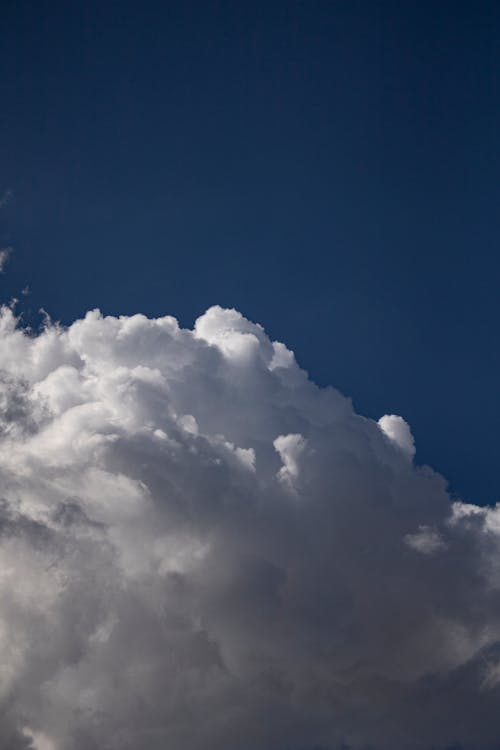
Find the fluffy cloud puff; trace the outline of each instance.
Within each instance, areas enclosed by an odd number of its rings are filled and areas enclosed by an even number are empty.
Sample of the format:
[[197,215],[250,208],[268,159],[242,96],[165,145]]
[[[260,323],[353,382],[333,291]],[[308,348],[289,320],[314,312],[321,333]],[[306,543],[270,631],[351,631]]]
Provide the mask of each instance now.
[[414,445],[409,426],[399,417],[387,414],[378,423],[355,414],[350,401],[332,388],[319,389],[297,365],[291,352],[237,312],[213,307],[197,321],[193,331],[180,329],[174,318],[104,317],[96,310],[66,328],[48,322],[37,336],[21,328],[11,309],[4,307],[0,322],[0,712],[1,750],[166,750],[337,750],[341,748],[423,750],[457,747],[492,750],[500,738],[500,510],[450,501],[443,477],[413,463]]

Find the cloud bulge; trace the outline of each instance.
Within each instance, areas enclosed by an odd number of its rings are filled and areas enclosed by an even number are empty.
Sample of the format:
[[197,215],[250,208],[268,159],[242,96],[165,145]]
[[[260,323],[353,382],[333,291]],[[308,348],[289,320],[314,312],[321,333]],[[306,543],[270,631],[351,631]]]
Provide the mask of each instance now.
[[129,750],[309,750],[318,749],[428,750],[455,747],[483,750],[497,748],[500,735],[500,510],[452,501],[444,478],[429,468],[414,465],[415,447],[409,426],[401,417],[386,414],[377,422],[356,414],[350,401],[333,388],[318,388],[298,366],[292,352],[234,310],[211,307],[191,330],[181,329],[174,317],[105,317],[95,310],[66,328],[48,321],[38,335],[23,329],[11,308],[4,307],[0,319],[0,642],[0,748],[7,750]]

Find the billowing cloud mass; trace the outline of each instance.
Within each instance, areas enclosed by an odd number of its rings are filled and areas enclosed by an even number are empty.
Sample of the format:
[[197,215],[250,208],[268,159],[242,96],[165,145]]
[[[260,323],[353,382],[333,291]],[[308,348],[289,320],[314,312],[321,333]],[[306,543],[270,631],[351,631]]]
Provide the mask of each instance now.
[[291,352],[237,312],[212,307],[188,330],[181,330],[174,318],[104,317],[96,310],[66,328],[50,323],[37,335],[21,329],[11,309],[4,307],[0,323],[0,483],[0,749],[5,750],[336,750],[343,749],[422,750],[453,748],[494,750],[500,737],[500,510],[451,501],[444,478],[427,467],[414,466],[414,443],[407,423],[391,414],[376,422],[354,413],[351,402],[333,388],[319,389],[296,363]]

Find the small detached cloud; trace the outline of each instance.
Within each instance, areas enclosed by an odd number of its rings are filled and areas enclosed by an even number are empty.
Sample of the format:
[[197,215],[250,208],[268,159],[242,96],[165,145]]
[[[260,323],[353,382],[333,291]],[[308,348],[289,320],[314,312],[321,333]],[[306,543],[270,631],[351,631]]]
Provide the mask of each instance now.
[[8,247],[0,249],[0,273],[3,273],[6,265],[13,251],[13,247]]
[[0,209],[6,206],[11,200],[13,196],[13,191],[10,189],[6,189],[0,196]]
[[400,416],[386,415],[377,422],[357,416],[350,401],[333,388],[317,388],[283,343],[271,342],[263,329],[236,311],[213,307],[198,319],[193,330],[181,329],[174,317],[104,316],[96,309],[66,328],[47,318],[40,334],[24,331],[11,308],[3,307],[0,322],[0,750],[165,750],[302,750],[307,749],[438,750],[459,746],[472,750],[496,750],[500,733],[500,510],[451,501],[444,478],[429,468],[414,465],[415,447],[410,428]]

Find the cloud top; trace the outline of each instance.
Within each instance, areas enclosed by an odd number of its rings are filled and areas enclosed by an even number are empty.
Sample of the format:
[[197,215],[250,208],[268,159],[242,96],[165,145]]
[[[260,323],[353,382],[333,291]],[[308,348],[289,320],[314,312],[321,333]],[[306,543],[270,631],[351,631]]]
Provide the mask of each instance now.
[[401,416],[393,415],[385,415],[378,420],[379,427],[387,437],[405,454],[411,459],[415,456],[415,446],[413,436],[409,426]]
[[213,307],[198,319],[193,331],[180,328],[174,317],[105,317],[94,310],[67,328],[48,322],[37,336],[23,330],[9,307],[0,316],[0,647],[1,748],[51,750],[130,749],[237,750],[301,750],[351,748],[426,750],[460,744],[464,748],[494,750],[500,733],[497,705],[500,695],[499,510],[451,502],[444,479],[429,468],[414,466],[414,441],[403,418],[387,414],[378,423],[355,414],[351,402],[333,388],[321,389],[309,380],[284,344],[270,341],[263,330],[236,311]]

